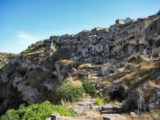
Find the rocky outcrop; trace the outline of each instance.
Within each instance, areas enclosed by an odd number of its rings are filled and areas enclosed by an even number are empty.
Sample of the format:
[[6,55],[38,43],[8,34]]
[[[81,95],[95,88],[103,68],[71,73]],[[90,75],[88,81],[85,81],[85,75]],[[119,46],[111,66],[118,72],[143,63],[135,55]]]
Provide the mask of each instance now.
[[0,109],[0,113],[3,113],[6,109],[11,108],[9,107],[14,108],[18,107],[21,103],[30,104],[42,102],[46,100],[50,100],[53,101],[54,99],[53,94],[57,88],[59,84],[61,84],[66,77],[68,77],[69,73],[72,74],[73,70],[71,69],[76,68],[80,65],[75,62],[64,60],[65,61],[58,60],[61,58],[56,58],[56,61],[54,58],[57,51],[53,51],[53,56],[52,54],[51,59],[44,59],[44,61],[43,62],[39,62],[39,60],[34,57],[27,56],[21,55],[12,56],[12,58],[8,59],[8,64],[7,62],[3,68],[4,69],[0,69],[0,105],[1,105]]
[[138,110],[144,112],[148,111],[148,107],[146,103],[145,102],[144,96],[142,92],[137,91],[133,89],[132,89],[130,90],[129,90],[127,99],[126,100],[122,106],[122,111],[127,112],[133,111],[134,110]]
[[149,105],[150,109],[156,109],[154,108],[160,109],[160,89],[156,89],[153,93],[152,97],[149,99]]

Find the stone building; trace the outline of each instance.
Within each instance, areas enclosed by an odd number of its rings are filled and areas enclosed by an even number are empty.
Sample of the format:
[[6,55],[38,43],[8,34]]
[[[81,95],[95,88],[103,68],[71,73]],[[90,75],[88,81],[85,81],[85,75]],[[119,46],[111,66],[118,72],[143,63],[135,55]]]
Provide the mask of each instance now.
[[152,47],[152,51],[159,48],[160,34],[160,12],[159,12],[154,15],[150,16],[146,18],[140,18],[136,20],[131,20],[133,19],[128,18],[124,20],[122,19],[118,19],[116,20],[114,25],[112,25],[108,28],[102,28],[98,27],[91,30],[86,30],[82,31],[77,34],[73,35],[68,35],[68,34],[60,36],[52,36],[51,35],[50,40],[58,46],[56,47],[62,48],[66,48],[70,49],[71,52],[72,50],[72,59],[83,62],[88,61],[98,63],[105,63],[112,60],[112,59],[117,60],[123,59],[135,53],[143,53],[144,50]]

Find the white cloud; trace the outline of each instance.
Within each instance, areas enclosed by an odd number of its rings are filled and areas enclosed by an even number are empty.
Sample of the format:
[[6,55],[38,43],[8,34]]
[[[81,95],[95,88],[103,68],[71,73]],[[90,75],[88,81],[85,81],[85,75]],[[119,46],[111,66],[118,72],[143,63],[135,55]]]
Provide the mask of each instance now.
[[28,48],[28,46],[29,46],[34,43],[38,41],[39,39],[40,38],[35,35],[31,34],[27,32],[21,31],[16,31],[15,34],[14,38],[13,38],[15,42],[12,44],[13,52],[20,52]]
[[39,39],[35,36],[26,32],[21,31],[17,31],[16,34],[16,38],[19,40],[24,42],[24,43],[28,42],[26,43],[32,43],[38,40]]

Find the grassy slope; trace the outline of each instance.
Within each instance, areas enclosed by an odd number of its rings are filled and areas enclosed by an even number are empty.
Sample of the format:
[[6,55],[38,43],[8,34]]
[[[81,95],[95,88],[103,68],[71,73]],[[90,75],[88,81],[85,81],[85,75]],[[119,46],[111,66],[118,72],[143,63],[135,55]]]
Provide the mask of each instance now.
[[108,82],[112,83],[114,82],[119,83],[125,88],[133,88],[138,90],[139,91],[143,91],[144,94],[145,92],[145,96],[146,100],[148,100],[152,94],[155,89],[160,88],[160,57],[159,59],[146,61],[142,61],[133,68],[129,70],[126,70],[121,74],[114,75],[105,81],[104,84],[108,84]]

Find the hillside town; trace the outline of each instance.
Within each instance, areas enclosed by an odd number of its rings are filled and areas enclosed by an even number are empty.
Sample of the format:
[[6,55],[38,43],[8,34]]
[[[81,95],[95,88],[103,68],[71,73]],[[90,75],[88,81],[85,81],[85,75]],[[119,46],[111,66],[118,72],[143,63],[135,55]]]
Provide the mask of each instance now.
[[[159,55],[160,47],[159,49],[160,40],[159,42],[160,36],[160,11],[154,15],[149,16],[145,18],[139,18],[135,20],[128,18],[124,19],[126,20],[120,19],[116,20],[114,25],[112,25],[108,28],[102,28],[98,27],[93,29],[89,31],[85,30],[77,34],[73,35],[68,35],[68,34],[60,36],[51,36],[50,39],[58,48],[66,48],[70,49],[71,52],[72,50],[72,60],[84,62],[101,63],[105,63],[123,60],[133,54],[138,53],[146,54],[148,53],[153,55],[149,57],[153,57]],[[50,54],[51,56],[53,51],[51,48]],[[52,47],[53,43],[51,46]]]

